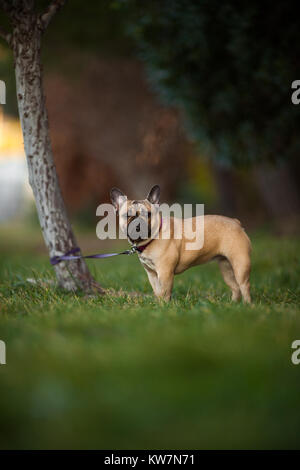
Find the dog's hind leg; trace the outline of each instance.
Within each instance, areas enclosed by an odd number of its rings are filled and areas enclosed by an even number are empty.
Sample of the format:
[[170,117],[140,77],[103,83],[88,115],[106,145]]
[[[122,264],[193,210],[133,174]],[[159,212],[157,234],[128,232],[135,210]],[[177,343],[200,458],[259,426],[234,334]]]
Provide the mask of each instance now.
[[244,255],[232,259],[231,262],[236,280],[240,289],[244,302],[251,303],[250,286],[250,279],[251,263],[249,254],[242,254]]
[[231,264],[227,258],[223,257],[218,259],[218,263],[225,283],[231,288],[232,294],[232,301],[237,301],[240,299],[241,295],[240,288],[236,280],[234,272],[232,267]]

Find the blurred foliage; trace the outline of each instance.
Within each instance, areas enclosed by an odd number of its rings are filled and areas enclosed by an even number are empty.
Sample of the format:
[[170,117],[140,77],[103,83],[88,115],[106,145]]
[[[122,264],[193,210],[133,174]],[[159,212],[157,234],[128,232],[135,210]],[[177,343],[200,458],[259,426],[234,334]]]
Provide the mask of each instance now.
[[[59,47],[70,46],[75,48],[92,50],[97,53],[99,51],[111,54],[115,53],[128,55],[132,48],[132,41],[125,33],[125,26],[124,19],[125,13],[122,9],[112,5],[110,1],[98,2],[83,2],[79,0],[66,1],[66,2],[59,12],[55,15],[47,29],[43,42],[43,47],[55,54],[59,53]],[[35,0],[35,8],[38,14],[45,11],[52,0]],[[0,9],[0,24],[4,26],[7,30],[10,28],[8,16]]]
[[188,203],[196,204],[205,201],[206,211],[210,212],[217,202],[218,196],[210,161],[203,155],[198,155],[196,146],[194,146],[195,153],[191,153],[186,160],[186,178],[182,177],[178,184],[177,197],[181,204]]
[[[66,2],[63,8],[55,15],[42,39],[42,52],[43,62],[47,67],[58,69],[64,73],[70,74],[75,77],[81,69],[85,67],[90,55],[97,55],[113,57],[131,56],[134,48],[133,42],[125,32],[125,23],[124,19],[125,13],[122,9],[113,7],[109,1],[99,2],[83,2],[79,0],[72,0]],[[6,112],[17,115],[17,108],[13,60],[12,54],[5,41],[0,38],[0,78],[7,83],[7,99]],[[79,63],[76,71],[72,66],[72,60],[68,60],[73,51],[79,51],[87,55],[86,60]],[[37,12],[44,12],[51,0],[35,0]],[[0,9],[0,25],[9,31],[10,27],[8,16]]]
[[[83,51],[87,51],[97,54],[113,56],[127,56],[131,54],[133,47],[133,40],[126,35],[125,26],[126,26],[125,19],[126,12],[119,8],[112,8],[110,1],[94,2],[83,2],[79,0],[66,1],[64,6],[59,12],[48,27],[43,43],[44,53],[51,55],[55,60],[60,47],[69,47]],[[37,0],[37,5],[41,11],[45,10],[50,0]]]
[[[119,0],[83,3],[79,0],[73,0],[66,3],[50,24],[43,40],[43,60],[50,66],[68,69],[69,65],[68,56],[71,49],[93,54],[125,56],[132,55],[136,47],[147,66],[152,85],[166,103],[179,107],[185,111],[187,126],[192,136],[201,144],[202,150],[217,157],[223,163],[245,164],[263,159],[277,160],[286,158],[296,159],[300,149],[298,134],[300,115],[300,107],[291,104],[291,82],[299,77],[299,51],[300,35],[294,2],[254,1],[250,3],[240,3],[233,0],[227,0],[221,4],[215,0],[156,0],[141,3],[136,0]],[[11,54],[7,54],[1,44],[0,55],[0,77],[6,81],[8,100],[7,111],[16,113],[15,94]],[[49,0],[36,0],[36,8],[42,12],[49,4]],[[8,27],[8,20],[0,10],[0,24]],[[70,72],[76,77],[76,69]],[[86,67],[84,62],[79,67]]]
[[295,159],[300,151],[299,129],[300,108],[291,104],[291,83],[300,76],[299,61],[300,28],[294,2],[276,2],[255,0],[251,2],[204,0],[154,0],[150,2],[140,2],[136,0],[121,0],[112,3],[122,6],[127,15],[128,34],[136,40],[142,58],[146,64],[152,84],[167,103],[184,109],[189,130],[208,153],[215,155],[220,162],[243,165],[263,159],[278,160],[284,158]]

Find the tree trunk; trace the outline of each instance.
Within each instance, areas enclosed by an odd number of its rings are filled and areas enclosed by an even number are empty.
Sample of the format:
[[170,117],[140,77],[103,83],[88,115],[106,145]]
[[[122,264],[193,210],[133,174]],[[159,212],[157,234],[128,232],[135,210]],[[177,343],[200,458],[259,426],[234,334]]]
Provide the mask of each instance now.
[[[14,55],[15,63],[17,98],[20,118],[23,134],[29,174],[29,180],[35,198],[38,215],[45,242],[51,256],[62,255],[78,245],[69,222],[59,184],[53,157],[50,139],[47,113],[42,81],[42,70],[40,53],[41,37],[41,28],[33,9],[23,7],[11,14],[13,30],[11,41]],[[55,270],[59,285],[68,290],[74,290],[78,288],[89,290],[97,285],[91,276],[84,260],[80,259],[75,261],[61,262],[55,266]],[[98,291],[103,292],[99,285]]]

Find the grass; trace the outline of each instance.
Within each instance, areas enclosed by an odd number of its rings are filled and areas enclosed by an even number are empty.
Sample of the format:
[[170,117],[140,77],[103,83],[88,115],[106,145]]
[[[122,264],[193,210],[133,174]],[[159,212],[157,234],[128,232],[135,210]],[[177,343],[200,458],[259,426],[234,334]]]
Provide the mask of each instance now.
[[[299,264],[300,242],[261,234],[253,235],[252,305],[234,304],[215,264],[194,268],[176,278],[173,299],[169,304],[158,304],[151,295],[151,289],[143,269],[135,256],[93,261],[89,262],[91,270],[103,286],[124,290],[124,296],[99,298],[67,294],[53,287],[28,284],[27,277],[54,278],[38,232],[1,228],[0,233],[0,338],[7,343],[7,364],[0,366],[0,448],[102,448],[123,449],[146,448],[152,449],[249,448],[299,448],[300,422],[300,367],[291,363],[291,342],[300,338],[300,268]],[[148,295],[130,298],[126,292],[137,291]],[[99,251],[108,251],[113,247],[97,242]],[[81,246],[89,253],[91,244],[82,240]]]

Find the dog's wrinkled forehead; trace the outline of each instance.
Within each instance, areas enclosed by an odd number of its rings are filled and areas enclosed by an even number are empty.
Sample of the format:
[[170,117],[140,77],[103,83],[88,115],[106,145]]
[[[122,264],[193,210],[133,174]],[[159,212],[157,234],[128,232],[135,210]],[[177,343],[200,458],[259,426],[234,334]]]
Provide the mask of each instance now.
[[134,216],[138,214],[142,215],[143,213],[147,214],[151,209],[151,203],[147,200],[130,200],[128,201],[127,202],[127,207],[126,209],[129,216]]

